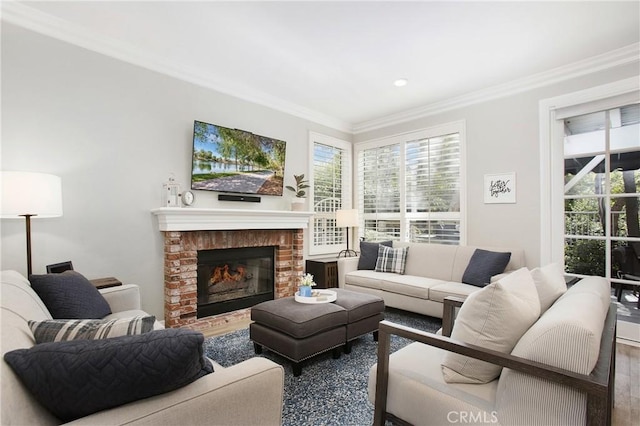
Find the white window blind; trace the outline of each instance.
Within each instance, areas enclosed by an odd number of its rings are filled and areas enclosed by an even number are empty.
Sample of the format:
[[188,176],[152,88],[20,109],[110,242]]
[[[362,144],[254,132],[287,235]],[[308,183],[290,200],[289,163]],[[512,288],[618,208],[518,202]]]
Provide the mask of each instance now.
[[335,211],[344,208],[350,208],[351,202],[351,146],[348,142],[335,139],[315,133],[311,133],[313,157],[313,167],[311,181],[314,211],[311,241],[309,250],[310,254],[317,254],[336,253],[346,247],[346,238],[345,229],[336,227]]
[[358,170],[358,205],[362,219],[360,235],[369,241],[393,240],[445,244],[459,244],[463,227],[461,211],[462,152],[463,123],[451,125],[364,143],[356,147]]
[[407,225],[410,241],[457,244],[459,240],[460,216],[460,142],[459,133],[407,142],[406,157],[406,169]]
[[361,206],[360,210],[361,216],[364,220],[364,232],[360,234],[368,241],[378,241],[392,239],[398,240],[400,236],[400,223],[399,218],[401,201],[400,196],[401,163],[400,158],[400,144],[389,145],[371,148],[360,152],[358,160],[358,180],[360,184],[359,190]]

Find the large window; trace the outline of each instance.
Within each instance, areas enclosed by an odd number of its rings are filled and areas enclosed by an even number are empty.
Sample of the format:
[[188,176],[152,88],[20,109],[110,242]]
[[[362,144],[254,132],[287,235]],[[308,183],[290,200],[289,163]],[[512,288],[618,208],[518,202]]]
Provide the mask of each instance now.
[[[640,143],[638,117],[631,118],[640,112],[637,106],[640,102],[640,84],[637,77],[622,80],[540,101],[540,131],[541,155],[540,178],[541,182],[540,215],[540,261],[542,265],[554,262],[564,265],[567,274],[580,277],[591,274],[604,276],[611,282],[638,286],[638,282],[626,269],[634,260],[630,254],[640,242],[634,221],[638,221],[638,212],[634,206],[638,201],[638,179]],[[622,304],[618,304],[617,338],[639,341],[640,326],[632,322],[630,316],[631,310]]]
[[335,211],[340,209],[351,208],[351,187],[352,183],[351,164],[351,143],[316,133],[310,132],[310,139],[312,158],[311,194],[314,212],[311,241],[309,251],[311,255],[320,254],[336,253],[347,247],[345,229],[336,227]]
[[640,231],[638,210],[640,179],[640,104],[632,104],[608,110],[565,118],[564,123],[565,132],[564,145],[564,165],[565,185],[564,189],[565,221],[564,251],[566,272],[577,276],[594,275],[610,278],[614,282],[640,281]]
[[460,244],[464,239],[464,225],[462,208],[463,190],[462,185],[464,124],[461,122],[356,145],[357,171],[357,197],[361,223],[359,235],[369,241],[391,240],[443,244]]

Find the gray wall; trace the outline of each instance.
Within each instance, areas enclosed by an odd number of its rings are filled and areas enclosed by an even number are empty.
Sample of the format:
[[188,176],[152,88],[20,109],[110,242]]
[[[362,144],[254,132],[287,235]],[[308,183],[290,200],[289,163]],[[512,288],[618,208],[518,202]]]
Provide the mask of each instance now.
[[[126,282],[139,284],[142,288],[144,309],[163,318],[163,237],[150,210],[161,206],[161,185],[173,173],[183,188],[189,188],[193,119],[246,130],[287,141],[285,181],[293,184],[292,174],[306,173],[308,160],[308,134],[311,130],[350,141],[351,136],[274,110],[253,104],[153,72],[4,23],[2,27],[2,170],[40,171],[55,174],[62,178],[64,215],[60,218],[32,220],[33,273],[44,273],[46,264],[72,260],[76,270],[91,278],[115,276]],[[1,269],[15,269],[26,275],[25,225],[23,220],[1,220],[2,250]],[[290,210],[290,197],[263,196],[260,204],[217,202],[217,193],[196,191],[196,207],[245,208],[276,210]]]
[[[355,143],[433,126],[459,120],[466,120],[467,177],[467,244],[479,246],[520,247],[525,250],[526,263],[530,267],[538,266],[540,261],[540,233],[545,231],[540,229],[540,187],[539,104],[541,100],[639,75],[638,63],[590,75],[507,97],[443,113],[369,132],[355,135]],[[485,174],[505,173],[515,171],[517,183],[517,204],[483,204],[483,178]]]
[[[112,276],[141,285],[145,310],[163,317],[162,237],[149,210],[160,206],[162,184],[172,172],[184,188],[188,186],[191,149],[192,125],[194,119],[247,130],[287,141],[287,177],[308,171],[308,130],[347,140],[362,141],[464,119],[467,132],[468,240],[469,245],[523,246],[529,267],[539,263],[539,193],[538,100],[638,75],[637,64],[579,78],[564,83],[366,133],[351,136],[308,121],[180,81],[3,23],[2,28],[2,169],[46,172],[62,176],[64,217],[33,221],[34,273],[44,273],[46,264],[72,259],[76,269],[90,278]],[[24,221],[1,220],[1,269],[16,269],[26,275]],[[485,205],[482,198],[482,178],[485,173],[517,172],[517,204]],[[242,208],[289,210],[289,197],[263,197],[260,205],[242,205]],[[196,207],[241,207],[234,203],[218,203],[215,193],[197,192]]]

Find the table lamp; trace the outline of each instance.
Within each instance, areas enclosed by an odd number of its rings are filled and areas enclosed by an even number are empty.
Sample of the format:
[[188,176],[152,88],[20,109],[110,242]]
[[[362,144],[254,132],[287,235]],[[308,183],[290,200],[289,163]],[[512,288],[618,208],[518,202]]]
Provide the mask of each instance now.
[[359,225],[358,210],[356,209],[348,209],[344,210],[336,210],[336,225],[338,228],[345,227],[347,228],[346,239],[347,249],[339,252],[338,257],[339,259],[344,253],[344,257],[350,257],[357,256],[357,252],[349,248],[349,241],[350,227],[356,227]]
[[28,276],[32,274],[31,249],[31,217],[48,218],[62,216],[62,200],[61,181],[60,177],[44,173],[9,171],[2,171],[0,177],[2,190],[0,210],[2,218],[17,218],[24,217],[26,221],[26,232],[27,266]]

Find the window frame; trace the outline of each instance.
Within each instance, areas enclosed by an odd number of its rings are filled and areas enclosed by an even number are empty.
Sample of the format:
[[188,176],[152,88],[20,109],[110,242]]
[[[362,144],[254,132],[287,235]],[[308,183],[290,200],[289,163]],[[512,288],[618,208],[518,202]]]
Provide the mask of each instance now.
[[542,266],[551,263],[558,263],[564,266],[564,237],[565,233],[564,222],[564,124],[559,114],[560,110],[568,109],[563,115],[577,115],[584,113],[613,108],[622,103],[630,103],[637,99],[640,86],[637,78],[631,78],[547,99],[543,99],[539,103],[540,152],[540,262]]
[[326,245],[315,245],[315,222],[317,214],[315,210],[315,177],[314,173],[315,167],[315,145],[316,143],[325,145],[342,150],[344,157],[342,161],[343,166],[342,173],[342,190],[341,202],[343,210],[352,208],[353,161],[353,144],[348,141],[312,131],[309,131],[309,162],[310,166],[309,177],[309,186],[308,195],[314,216],[310,218],[307,249],[309,256],[317,256],[335,254],[342,250],[346,249],[346,232],[342,236],[342,241],[340,244]]
[[[558,118],[558,110],[565,108],[572,108],[570,115],[579,115],[590,102],[598,105],[591,105],[591,109],[603,110],[614,107],[622,103],[629,103],[640,97],[640,82],[636,76],[611,83],[539,101],[540,172],[540,264],[558,263],[564,267],[564,148],[562,143],[564,136],[564,125],[562,120]],[[617,338],[637,342],[640,334],[640,325],[617,318]]]

